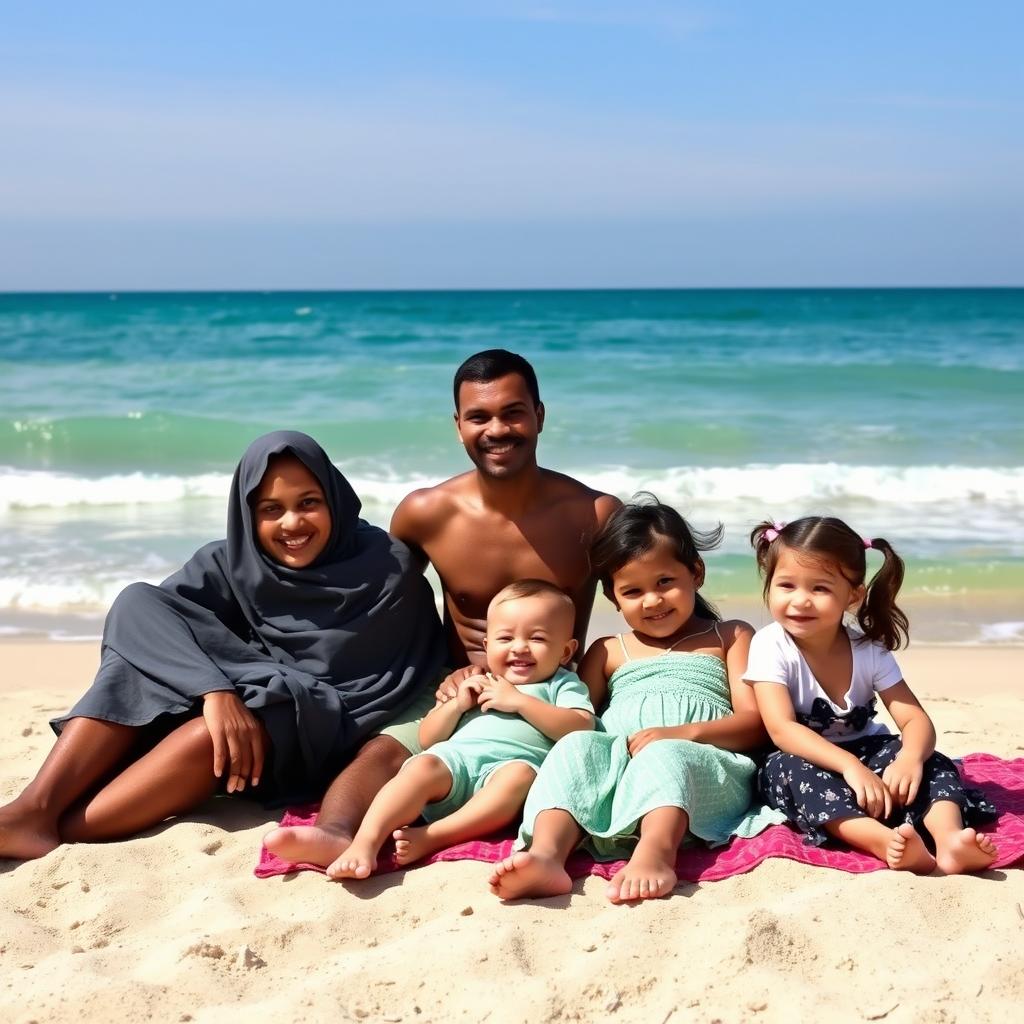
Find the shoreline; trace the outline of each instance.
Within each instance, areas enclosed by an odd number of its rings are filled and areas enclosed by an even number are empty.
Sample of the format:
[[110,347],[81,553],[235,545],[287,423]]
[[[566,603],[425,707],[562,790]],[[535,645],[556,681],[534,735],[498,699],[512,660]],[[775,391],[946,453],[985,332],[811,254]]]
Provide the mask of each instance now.
[[[921,646],[964,647],[975,649],[1024,649],[1024,599],[1018,590],[978,590],[959,594],[911,595],[900,602],[911,622],[911,648]],[[106,612],[50,612],[8,609],[0,614],[0,648],[13,643],[50,643],[58,645],[99,642]],[[707,596],[725,617],[745,620],[757,629],[769,623],[770,618],[758,591],[717,592],[709,588]],[[624,625],[616,610],[599,590],[595,596],[588,633],[588,643],[600,636],[621,631]]]

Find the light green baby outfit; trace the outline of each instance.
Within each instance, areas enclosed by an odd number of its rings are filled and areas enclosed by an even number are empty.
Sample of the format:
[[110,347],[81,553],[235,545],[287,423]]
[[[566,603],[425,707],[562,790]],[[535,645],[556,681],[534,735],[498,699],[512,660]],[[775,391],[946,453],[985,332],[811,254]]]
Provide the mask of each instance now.
[[[518,714],[493,710],[485,713],[474,707],[462,717],[453,735],[447,740],[434,744],[421,756],[432,755],[441,759],[451,772],[453,780],[451,791],[445,798],[424,808],[421,815],[428,821],[435,821],[448,815],[462,806],[483,786],[494,771],[508,763],[518,761],[538,769],[555,742]],[[523,693],[554,706],[584,710],[594,714],[587,689],[575,672],[560,667],[550,679],[518,687]]]
[[655,657],[626,661],[609,678],[609,705],[600,720],[604,731],[571,733],[556,744],[545,761],[528,796],[516,848],[530,846],[537,814],[546,809],[560,808],[569,812],[587,834],[583,845],[600,861],[627,858],[637,839],[640,819],[656,807],[673,806],[687,810],[690,834],[713,843],[724,843],[733,835],[753,836],[780,818],[760,805],[750,812],[755,764],[749,757],[705,743],[673,739],[651,742],[631,759],[627,747],[628,736],[644,728],[672,726],[722,718],[732,713],[726,667],[720,658],[704,653],[667,652]]

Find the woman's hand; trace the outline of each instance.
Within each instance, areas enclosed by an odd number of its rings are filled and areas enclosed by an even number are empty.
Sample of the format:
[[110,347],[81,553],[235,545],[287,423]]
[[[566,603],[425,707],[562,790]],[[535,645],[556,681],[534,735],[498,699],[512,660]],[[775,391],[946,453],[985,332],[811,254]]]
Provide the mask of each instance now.
[[888,819],[892,811],[892,795],[884,782],[868,768],[857,761],[842,773],[843,778],[854,792],[859,807],[871,817],[882,820]]
[[213,769],[216,777],[221,779],[227,765],[229,773],[226,789],[228,793],[243,791],[249,778],[254,786],[258,786],[264,765],[265,752],[262,725],[233,691],[216,691],[203,695],[203,716],[213,742],[214,758]]
[[883,771],[882,780],[890,792],[893,802],[897,806],[906,806],[913,803],[918,794],[923,777],[923,762],[918,758],[902,752]]

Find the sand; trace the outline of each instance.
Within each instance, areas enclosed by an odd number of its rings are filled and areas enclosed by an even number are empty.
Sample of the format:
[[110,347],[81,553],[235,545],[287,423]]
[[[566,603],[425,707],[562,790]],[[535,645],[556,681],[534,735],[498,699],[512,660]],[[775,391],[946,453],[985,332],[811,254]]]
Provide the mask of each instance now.
[[[787,1022],[796,1020],[930,1022],[1019,1020],[1024,1000],[1024,871],[1019,866],[980,877],[918,878],[885,872],[856,876],[775,860],[727,881],[680,886],[671,898],[634,907],[614,907],[605,902],[601,879],[580,881],[568,897],[503,906],[486,891],[484,863],[437,864],[346,887],[312,873],[260,881],[252,875],[261,836],[275,817],[241,801],[217,799],[188,817],[121,844],[67,846],[34,863],[0,862],[0,1020],[14,1024],[59,1020],[252,1021],[436,1021]],[[1005,757],[1024,757],[1023,650],[916,647],[900,657],[906,676],[937,722],[941,750],[954,755],[984,750]],[[0,801],[12,797],[34,772],[53,741],[45,719],[68,706],[89,680],[97,660],[96,644],[8,643],[1,645],[5,668],[0,686]]]

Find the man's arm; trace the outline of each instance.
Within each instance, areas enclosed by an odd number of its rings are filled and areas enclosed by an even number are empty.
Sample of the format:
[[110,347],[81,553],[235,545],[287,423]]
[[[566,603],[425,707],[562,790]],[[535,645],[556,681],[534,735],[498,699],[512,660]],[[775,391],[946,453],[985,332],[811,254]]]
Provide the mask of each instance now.
[[[592,574],[584,585],[573,595],[576,612],[573,635],[577,642],[577,662],[580,652],[586,651],[587,634],[597,587],[599,581]],[[591,547],[596,536],[604,527],[610,517],[623,503],[615,496],[603,493],[595,492],[596,496],[593,503],[593,531],[589,538]]]
[[597,532],[601,531],[612,514],[624,505],[619,498],[609,494],[601,493],[595,501],[594,505],[597,528]]
[[421,569],[425,569],[429,561],[424,546],[428,539],[434,532],[437,514],[433,488],[424,488],[412,492],[403,499],[396,508],[392,517],[389,531],[393,536],[402,541],[411,549]]

